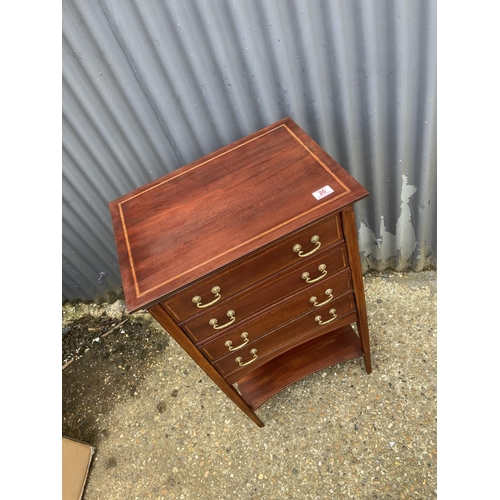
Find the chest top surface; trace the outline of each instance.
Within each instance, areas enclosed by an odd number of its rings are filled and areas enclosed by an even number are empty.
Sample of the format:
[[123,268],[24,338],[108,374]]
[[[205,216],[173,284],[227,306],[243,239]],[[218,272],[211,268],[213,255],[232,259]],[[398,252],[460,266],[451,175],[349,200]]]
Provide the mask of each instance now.
[[126,304],[130,312],[146,307],[213,271],[277,240],[287,234],[330,213],[338,211],[366,196],[369,193],[290,119],[286,118],[133,191],[110,203],[110,208]]

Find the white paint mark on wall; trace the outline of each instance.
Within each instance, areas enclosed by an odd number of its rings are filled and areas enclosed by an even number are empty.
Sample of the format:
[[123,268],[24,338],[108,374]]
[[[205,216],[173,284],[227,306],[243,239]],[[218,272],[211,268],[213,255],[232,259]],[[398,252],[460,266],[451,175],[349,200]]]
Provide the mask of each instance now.
[[390,233],[386,228],[384,215],[380,215],[380,227],[378,236],[374,234],[372,230],[362,222],[358,234],[360,251],[364,252],[366,256],[372,255],[375,260],[385,262],[393,256],[398,254],[402,264],[410,260],[417,245],[416,237],[413,225],[409,203],[410,198],[417,191],[416,187],[408,183],[408,177],[402,173],[401,208],[401,212],[396,225],[396,234]]

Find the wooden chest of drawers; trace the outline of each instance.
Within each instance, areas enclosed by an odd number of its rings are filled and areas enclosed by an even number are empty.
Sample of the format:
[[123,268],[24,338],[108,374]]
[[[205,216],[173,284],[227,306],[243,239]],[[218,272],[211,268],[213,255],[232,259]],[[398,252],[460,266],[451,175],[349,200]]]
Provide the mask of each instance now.
[[278,391],[313,372],[343,361],[364,357],[366,372],[371,372],[368,328],[356,230],[352,204],[368,195],[367,191],[344,170],[303,131],[290,118],[282,120],[111,202],[110,208],[128,312],[146,308],[237,406],[259,426],[264,425],[253,411]]

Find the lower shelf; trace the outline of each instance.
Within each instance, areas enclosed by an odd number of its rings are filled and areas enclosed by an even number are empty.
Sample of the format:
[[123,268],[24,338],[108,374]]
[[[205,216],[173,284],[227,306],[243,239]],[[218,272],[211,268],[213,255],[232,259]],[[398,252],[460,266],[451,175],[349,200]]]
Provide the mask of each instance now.
[[292,349],[273,359],[237,381],[239,391],[252,410],[256,409],[271,397],[289,385],[317,371],[338,363],[362,357],[364,356],[359,339],[351,326],[347,325],[334,331],[313,339]]

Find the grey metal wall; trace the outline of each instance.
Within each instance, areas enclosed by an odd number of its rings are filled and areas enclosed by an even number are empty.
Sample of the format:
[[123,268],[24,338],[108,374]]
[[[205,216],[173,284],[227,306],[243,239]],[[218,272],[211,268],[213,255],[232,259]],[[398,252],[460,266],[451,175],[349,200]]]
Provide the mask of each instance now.
[[419,271],[436,263],[436,1],[408,0],[143,0],[62,0],[63,142],[63,299],[110,300],[122,290],[107,202],[137,187],[288,115],[370,191],[371,196],[355,205],[364,270],[392,268]]

